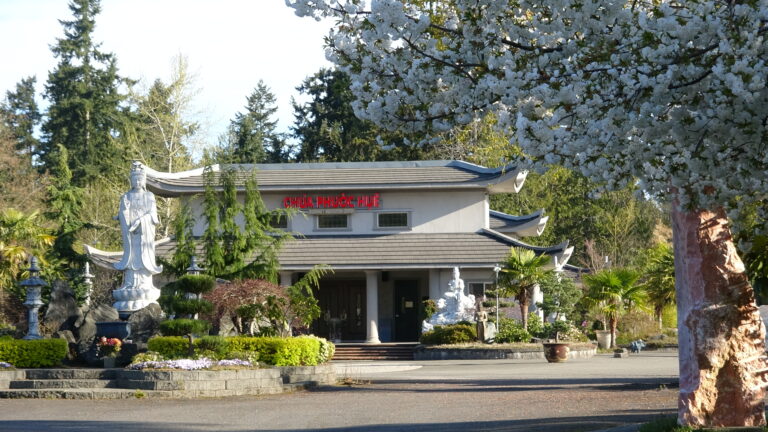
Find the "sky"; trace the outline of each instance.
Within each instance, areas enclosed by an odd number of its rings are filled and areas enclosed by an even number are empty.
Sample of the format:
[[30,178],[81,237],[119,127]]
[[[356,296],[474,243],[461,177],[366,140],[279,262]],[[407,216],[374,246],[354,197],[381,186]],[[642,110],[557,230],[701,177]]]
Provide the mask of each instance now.
[[[101,42],[101,51],[115,53],[120,74],[130,78],[143,80],[148,84],[158,78],[167,82],[172,70],[174,56],[186,56],[198,90],[193,110],[206,128],[207,141],[213,145],[236,113],[244,110],[246,99],[261,78],[277,98],[279,129],[285,133],[293,122],[292,97],[299,97],[295,89],[303,79],[329,64],[325,59],[323,40],[331,24],[295,16],[282,0],[101,0],[102,11],[96,18],[95,42]],[[42,92],[48,74],[57,63],[49,47],[63,36],[63,28],[58,21],[72,19],[67,0],[0,0],[0,99],[24,77],[36,74],[38,95]]]

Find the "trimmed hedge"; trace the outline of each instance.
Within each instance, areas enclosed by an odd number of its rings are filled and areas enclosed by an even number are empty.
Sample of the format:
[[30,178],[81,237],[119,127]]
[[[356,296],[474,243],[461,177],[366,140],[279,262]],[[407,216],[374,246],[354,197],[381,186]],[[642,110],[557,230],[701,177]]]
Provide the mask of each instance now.
[[[222,355],[241,352],[257,352],[259,361],[276,366],[311,366],[323,363],[329,360],[333,355],[335,348],[333,344],[323,339],[312,336],[304,336],[289,338],[263,337],[246,337],[238,336],[214,340],[195,340],[195,350],[205,349],[212,350],[211,344],[216,345],[215,350]],[[188,351],[188,339],[183,337],[155,337],[148,340],[148,350],[157,352],[167,359],[186,358]]]
[[427,345],[440,345],[464,343],[473,342],[477,340],[477,334],[476,327],[470,323],[461,322],[459,323],[442,326],[435,326],[433,330],[423,333],[420,338],[420,343]]
[[173,359],[183,358],[188,356],[189,346],[189,339],[181,336],[163,336],[148,339],[148,350],[161,354],[164,358]]
[[21,340],[8,337],[0,338],[0,361],[7,362],[18,368],[29,368],[50,367],[59,365],[66,356],[68,351],[68,344],[66,340],[58,339]]

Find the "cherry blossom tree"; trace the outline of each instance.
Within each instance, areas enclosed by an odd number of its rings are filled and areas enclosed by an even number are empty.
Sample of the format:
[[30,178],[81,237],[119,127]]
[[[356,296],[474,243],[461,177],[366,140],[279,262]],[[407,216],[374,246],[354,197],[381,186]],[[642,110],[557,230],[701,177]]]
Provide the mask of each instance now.
[[514,131],[516,142],[525,153],[519,162],[540,170],[553,163],[577,170],[608,189],[618,189],[633,181],[658,199],[672,202],[680,345],[680,423],[689,425],[744,426],[764,424],[765,374],[764,331],[744,268],[733,244],[727,216],[737,214],[743,205],[764,199],[768,186],[768,153],[765,148],[768,101],[765,34],[768,11],[768,0],[623,0],[554,0],[549,2],[482,0],[409,1],[389,0],[285,0],[298,15],[336,20],[328,40],[328,57],[351,76],[357,115],[390,129],[441,132],[457,124],[469,124],[493,112],[500,128]]

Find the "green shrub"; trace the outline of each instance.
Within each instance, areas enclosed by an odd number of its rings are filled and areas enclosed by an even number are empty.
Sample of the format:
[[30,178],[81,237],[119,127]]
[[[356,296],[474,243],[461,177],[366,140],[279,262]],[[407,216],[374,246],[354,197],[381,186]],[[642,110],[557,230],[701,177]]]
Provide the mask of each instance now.
[[433,330],[423,333],[420,338],[420,343],[427,345],[440,345],[466,343],[473,342],[477,340],[476,328],[472,324],[464,322],[442,326],[436,326]]
[[255,351],[259,353],[259,360],[270,365],[283,366],[316,365],[320,363],[320,342],[317,338],[309,337],[278,338],[268,337],[234,337],[229,339],[230,349],[237,351]]
[[209,301],[195,299],[177,298],[173,304],[172,308],[177,315],[188,315],[192,316],[196,314],[210,314],[213,309],[213,305]]
[[184,358],[188,356],[189,342],[187,338],[179,336],[165,336],[161,337],[155,337],[148,340],[148,350],[151,351],[156,352],[164,358],[169,359],[173,359]]
[[[195,349],[199,355],[215,359],[222,359],[226,358],[229,352],[229,344],[226,338],[221,336],[204,336],[195,341]],[[203,355],[204,351],[207,355]]]
[[7,362],[18,368],[27,368],[50,367],[59,365],[66,356],[68,351],[68,343],[63,339],[51,339],[27,340],[13,339],[9,337],[2,337],[0,340],[0,361]]
[[498,343],[530,342],[531,334],[522,327],[522,323],[513,319],[502,318],[500,325],[494,340]]
[[541,338],[546,337],[541,335],[545,330],[543,321],[536,312],[531,312],[528,317],[528,321],[527,330],[531,336]]
[[320,344],[319,349],[319,356],[318,361],[320,364],[325,363],[331,360],[335,352],[335,345],[331,342],[326,339],[318,337],[314,335],[304,336],[310,338],[317,340]]
[[195,294],[203,294],[211,291],[216,287],[216,282],[214,277],[206,275],[184,275],[177,280],[177,285],[182,291]]
[[[260,361],[269,365],[288,366],[316,365],[324,362],[331,358],[335,348],[329,343],[323,344],[322,339],[311,336],[288,338],[256,337],[233,337],[229,338],[205,337],[195,341],[195,356],[211,356],[219,358],[239,358]],[[157,353],[164,358],[173,359],[189,357],[188,349],[189,343],[187,338],[175,336],[168,336],[151,338],[148,343],[148,349]]]
[[132,358],[131,362],[132,364],[145,362],[152,361],[160,361],[167,360],[162,355],[156,352],[152,351],[148,351],[146,352],[137,354]]
[[182,336],[190,334],[206,334],[210,328],[210,323],[204,320],[184,319],[176,319],[174,320],[167,320],[160,323],[160,327],[161,333],[165,336]]
[[574,325],[568,321],[557,320],[559,321],[545,323],[540,334],[537,337],[544,339],[553,339],[557,338],[558,340],[572,342],[586,342],[590,339]]

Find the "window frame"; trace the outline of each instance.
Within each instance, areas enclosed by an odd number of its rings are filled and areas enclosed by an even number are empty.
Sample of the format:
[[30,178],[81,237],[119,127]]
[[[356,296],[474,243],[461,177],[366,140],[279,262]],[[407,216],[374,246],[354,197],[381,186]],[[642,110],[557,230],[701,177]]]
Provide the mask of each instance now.
[[[409,210],[386,210],[384,211],[380,211],[374,212],[373,229],[379,231],[408,231],[412,229],[412,212]],[[380,219],[379,219],[381,215],[386,215],[388,214],[404,214],[406,217],[406,225],[402,226],[380,226]]]

